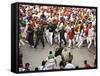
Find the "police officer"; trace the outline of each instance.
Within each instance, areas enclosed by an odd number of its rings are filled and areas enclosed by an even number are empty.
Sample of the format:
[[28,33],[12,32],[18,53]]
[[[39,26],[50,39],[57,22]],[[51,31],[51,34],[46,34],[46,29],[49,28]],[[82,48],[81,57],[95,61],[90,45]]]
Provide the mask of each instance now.
[[34,48],[36,48],[38,44],[39,40],[40,41],[42,42],[42,46],[45,47],[44,42],[43,34],[44,30],[42,26],[40,26],[37,28],[36,35],[36,42]]
[[59,30],[60,34],[60,46],[61,48],[62,39],[64,41],[64,45],[66,45],[65,35],[65,31],[63,26],[61,30]]

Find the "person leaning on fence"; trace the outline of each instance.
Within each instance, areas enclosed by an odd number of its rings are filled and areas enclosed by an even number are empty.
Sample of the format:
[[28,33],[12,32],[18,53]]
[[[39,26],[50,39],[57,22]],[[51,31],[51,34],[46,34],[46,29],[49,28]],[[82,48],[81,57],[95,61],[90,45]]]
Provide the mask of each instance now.
[[90,64],[87,63],[87,60],[84,60],[84,68],[91,68]]
[[43,60],[41,66],[38,67],[38,70],[46,70],[45,63],[46,65],[46,61]]
[[46,58],[47,61],[45,66],[47,70],[52,70],[56,69],[57,65],[57,64],[54,54],[53,55],[52,51],[50,51],[47,59]]
[[65,69],[75,69],[74,63],[73,65],[71,61],[67,61],[69,62],[67,64],[66,62]]
[[30,71],[29,67],[30,65],[30,63],[25,63],[25,69],[24,67],[25,70],[23,71]]

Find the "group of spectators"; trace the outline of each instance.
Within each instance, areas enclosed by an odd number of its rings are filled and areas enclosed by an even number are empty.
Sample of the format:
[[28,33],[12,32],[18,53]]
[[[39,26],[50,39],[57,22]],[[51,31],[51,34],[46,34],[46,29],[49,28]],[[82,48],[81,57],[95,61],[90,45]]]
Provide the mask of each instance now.
[[40,39],[41,43],[42,42],[43,47],[45,47],[44,42],[45,40],[52,45],[53,45],[55,41],[60,47],[61,47],[63,43],[66,47],[66,43],[68,43],[68,47],[72,47],[74,45],[79,46],[77,47],[81,48],[85,40],[87,41],[86,43],[88,46],[88,50],[91,47],[92,43],[96,46],[96,10],[92,8],[85,8],[67,7],[52,6],[48,6],[32,5],[34,6],[28,5],[19,5],[19,22],[20,38],[20,42],[19,46],[20,46],[24,45],[24,41],[23,43],[22,38],[25,38],[26,41],[28,41],[30,46],[34,46],[34,48],[36,48]]
[[[25,42],[27,42],[31,47],[36,48],[40,41],[41,41],[43,47],[44,49],[45,45],[46,42],[50,44],[51,45],[55,44],[55,43],[59,45],[59,47],[66,47],[73,48],[74,46],[80,48],[85,44],[86,44],[88,49],[93,45],[95,48],[96,46],[96,9],[92,8],[70,7],[53,6],[29,5],[20,4],[19,7],[19,48],[20,48],[25,45]],[[70,62],[69,60],[67,65],[63,65],[65,68],[70,66],[71,64],[71,60]],[[47,58],[50,59],[54,58],[52,54],[52,52],[50,52],[50,57]],[[43,67],[47,61],[43,61],[42,64]],[[62,67],[62,60],[59,65]],[[87,61],[84,61],[84,63],[87,63]],[[54,61],[55,62],[56,62],[55,58]],[[53,69],[55,67],[54,65]],[[75,68],[75,66],[72,67]],[[44,69],[44,67],[41,68]],[[36,70],[38,70],[37,67]],[[68,47],[67,45],[68,43]]]

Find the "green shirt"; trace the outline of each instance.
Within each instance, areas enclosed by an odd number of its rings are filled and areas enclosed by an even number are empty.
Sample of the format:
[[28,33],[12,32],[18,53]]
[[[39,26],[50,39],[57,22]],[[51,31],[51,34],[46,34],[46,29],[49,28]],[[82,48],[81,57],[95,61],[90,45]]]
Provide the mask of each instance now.
[[53,59],[54,57],[54,55],[53,54],[49,54],[48,59]]
[[26,26],[26,22],[23,20],[19,20],[19,24],[21,24],[24,28]]
[[19,39],[22,39],[22,33],[19,33]]

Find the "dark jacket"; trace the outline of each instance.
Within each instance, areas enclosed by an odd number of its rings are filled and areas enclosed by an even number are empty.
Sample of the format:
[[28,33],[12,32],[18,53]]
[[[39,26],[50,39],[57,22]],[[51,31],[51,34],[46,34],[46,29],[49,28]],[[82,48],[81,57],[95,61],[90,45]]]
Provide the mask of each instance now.
[[41,28],[37,28],[36,35],[38,37],[43,37],[43,33],[44,31],[42,27]]

